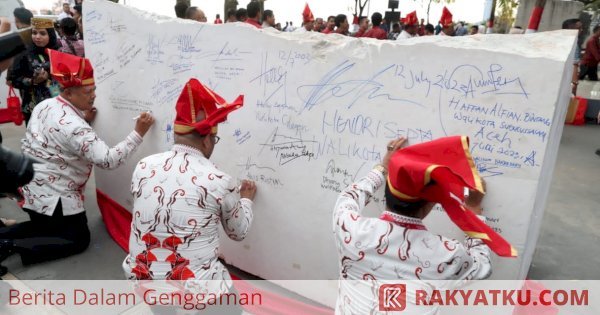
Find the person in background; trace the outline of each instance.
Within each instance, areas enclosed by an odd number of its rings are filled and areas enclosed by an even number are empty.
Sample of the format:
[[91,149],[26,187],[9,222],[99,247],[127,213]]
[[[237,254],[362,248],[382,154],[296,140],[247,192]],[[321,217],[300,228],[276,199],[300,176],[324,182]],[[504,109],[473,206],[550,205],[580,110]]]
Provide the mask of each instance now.
[[72,13],[71,10],[70,5],[68,2],[64,2],[62,6],[63,10],[58,16],[57,20],[60,22],[63,19],[67,17],[72,17]]
[[370,22],[368,18],[369,17],[361,17],[359,20],[359,27],[358,31],[352,36],[359,38],[359,37],[363,37],[367,31],[368,31]]
[[335,27],[336,25],[335,33],[338,34],[346,36],[348,33],[349,27],[349,23],[346,15],[342,14],[340,14],[335,17]]
[[381,27],[383,19],[381,13],[377,12],[376,12],[372,14],[371,18],[372,24],[372,28],[365,33],[363,37],[371,38],[375,38],[380,40],[387,39],[387,32]]
[[435,35],[439,35],[442,30],[442,28],[441,21],[439,21],[437,25],[435,27]]
[[[64,35],[60,26],[60,22],[57,20],[56,20],[53,22],[55,33],[58,34],[58,38],[62,38]],[[58,47],[60,47],[60,43],[58,43]]]
[[236,12],[236,21],[240,22],[244,22],[247,20],[248,16],[248,14],[246,8],[238,8]]
[[22,103],[21,108],[26,124],[29,122],[32,112],[36,105],[49,98],[57,96],[60,92],[60,88],[58,84],[50,75],[50,61],[46,49],[58,49],[58,43],[57,36],[54,30],[54,24],[52,20],[40,18],[32,18],[32,37],[33,45],[29,48],[27,52],[16,57],[10,70],[7,75],[7,79],[12,85],[12,86],[20,91]]
[[237,22],[236,13],[237,12],[233,9],[230,9],[227,13],[227,18],[225,22],[226,23],[230,23]]
[[384,18],[383,18],[381,23],[380,26],[386,33],[386,36],[390,31],[390,26],[388,21]]
[[[572,94],[576,96],[579,77],[579,64],[581,60],[581,45],[578,39],[577,43],[573,61],[573,71],[572,84],[571,82],[572,88]],[[578,19],[568,19],[564,21],[563,20],[562,29],[567,29],[578,30],[578,38],[581,36],[583,29],[581,21]]]
[[316,18],[314,25],[313,31],[317,32],[321,32],[323,30],[324,26],[324,22],[323,18]]
[[397,38],[401,32],[400,25],[399,23],[394,23],[392,27],[392,31],[389,33],[388,38],[390,40],[397,40]]
[[60,26],[64,37],[59,40],[60,44],[60,48],[59,51],[81,57],[85,57],[84,44],[83,40],[82,40],[77,37],[77,24],[73,18],[65,18],[61,21]]
[[398,36],[397,40],[401,40],[408,39],[416,37],[418,37],[417,30],[418,32],[418,21],[416,13],[416,11],[414,11],[410,13],[406,15],[406,16],[403,20],[404,28],[400,35]]
[[417,32],[418,36],[424,36],[425,32],[425,28],[424,19],[422,18],[421,17],[420,22]]
[[[10,31],[11,27],[10,21],[6,18],[4,17],[0,17],[0,34],[5,33]],[[0,75],[7,69],[9,68],[11,63],[12,63],[13,58],[9,58],[4,60],[0,60]],[[0,135],[0,144],[1,142],[1,133]],[[9,84],[9,82],[6,83]]]
[[177,2],[175,6],[174,7],[175,13],[177,18],[180,18],[185,19],[186,17],[186,12],[189,7],[185,2]]
[[295,32],[309,32],[313,31],[314,25],[314,16],[308,5],[308,3],[306,3],[304,9],[302,13],[303,20],[302,27],[298,28]]
[[455,36],[464,36],[468,34],[468,31],[465,25],[464,26],[464,21],[463,23],[462,21],[457,24],[455,32]]
[[471,25],[469,29],[469,35],[475,35],[479,33],[479,26],[477,25]]
[[78,4],[73,7],[73,19],[76,21],[77,25],[77,35],[79,39],[83,39],[83,31],[82,12],[82,4]]
[[214,24],[223,24],[223,22],[220,18],[220,14],[216,14],[216,17],[214,21]]
[[[32,220],[9,227],[0,228],[0,262],[13,254],[19,254],[24,265],[52,260],[70,256],[83,252],[89,245],[90,236],[84,204],[84,191],[94,165],[106,169],[114,169],[124,163],[140,145],[144,136],[155,120],[150,115],[144,112],[135,123],[135,127],[125,139],[112,148],[108,147],[97,135],[84,116],[86,112],[94,112],[95,86],[92,67],[89,60],[52,50],[47,50],[52,68],[48,71],[61,86],[60,96],[47,99],[34,108],[22,145],[23,153],[36,158],[44,162],[34,164],[35,174],[33,180],[22,188],[23,202],[22,208]],[[32,23],[36,25],[35,17]]]
[[275,22],[275,18],[274,14],[272,10],[264,10],[262,20],[263,20],[262,27],[264,29],[268,28],[275,27],[276,23]]
[[593,32],[586,42],[586,46],[585,51],[580,63],[579,80],[583,80],[587,77],[592,81],[598,81],[598,64],[600,61],[600,25],[596,25],[593,30]]
[[15,20],[15,24],[17,28],[17,29],[21,29],[26,28],[31,26],[31,19],[33,18],[33,14],[28,9],[21,7],[17,7],[13,12],[13,13]]
[[186,19],[192,20],[204,23],[208,21],[203,11],[197,7],[193,6],[187,9],[185,15],[185,19]]
[[453,17],[452,13],[446,8],[448,7],[444,7],[442,13],[442,15],[440,19],[440,22],[442,26],[442,31],[437,35],[446,36],[454,36],[454,32],[455,30],[453,26],[453,20],[452,22]]
[[423,36],[431,36],[435,34],[435,29],[433,25],[432,24],[428,24],[426,25],[425,26],[425,35]]
[[257,2],[253,1],[249,2],[246,8],[248,17],[245,22],[246,23],[251,25],[257,28],[261,28],[261,25],[259,20],[260,8],[260,4]]
[[289,25],[286,30],[288,32],[293,32],[297,29],[293,26],[293,22],[291,21],[289,21]]
[[329,16],[325,27],[322,32],[322,33],[327,34],[331,33],[334,31],[335,27],[335,21],[336,17],[334,16]]

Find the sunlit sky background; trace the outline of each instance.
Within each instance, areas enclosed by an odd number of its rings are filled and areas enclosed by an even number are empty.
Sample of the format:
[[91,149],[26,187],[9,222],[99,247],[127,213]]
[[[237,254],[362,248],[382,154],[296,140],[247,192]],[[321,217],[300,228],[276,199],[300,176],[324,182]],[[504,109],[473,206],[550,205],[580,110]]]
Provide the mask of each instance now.
[[[335,15],[341,13],[351,16],[353,12],[351,8],[355,0],[265,0],[265,9],[272,9],[278,22],[294,21],[294,25],[300,25],[302,9],[307,1],[315,17],[321,17],[325,18],[330,15]],[[460,20],[470,23],[485,21],[484,12],[485,3],[492,0],[456,0],[453,4],[446,5],[453,14],[455,21]],[[121,3],[158,14],[175,17],[174,8],[175,0],[120,0]],[[192,5],[201,8],[208,18],[209,22],[213,21],[218,12],[223,18],[223,0],[191,0]],[[403,16],[407,13],[416,10],[419,18],[427,19],[426,11],[429,0],[400,0],[399,10]],[[23,0],[25,6],[32,9],[51,8],[58,0]],[[371,0],[370,5],[365,8],[369,16],[376,11],[383,14],[387,10],[388,0]],[[434,25],[438,21],[444,4],[432,3],[430,13],[430,22]],[[238,7],[244,6],[250,1],[246,0],[238,0]]]

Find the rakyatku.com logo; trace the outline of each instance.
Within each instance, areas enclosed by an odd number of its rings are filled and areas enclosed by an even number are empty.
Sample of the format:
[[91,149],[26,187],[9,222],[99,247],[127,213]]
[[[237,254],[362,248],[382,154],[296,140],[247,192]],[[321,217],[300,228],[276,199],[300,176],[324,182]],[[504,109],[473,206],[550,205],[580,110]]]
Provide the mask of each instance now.
[[556,289],[552,290],[541,287],[533,289],[451,289],[438,290],[440,289],[426,290],[418,289],[411,293],[411,298],[413,295],[415,300],[407,301],[407,289],[406,284],[385,284],[380,286],[378,292],[379,306],[379,310],[385,312],[406,310],[408,302],[416,306],[514,306],[589,306],[589,289],[583,289],[574,290]]
[[387,312],[392,311],[403,311],[406,307],[406,284],[385,284],[379,287],[379,311],[383,311]]

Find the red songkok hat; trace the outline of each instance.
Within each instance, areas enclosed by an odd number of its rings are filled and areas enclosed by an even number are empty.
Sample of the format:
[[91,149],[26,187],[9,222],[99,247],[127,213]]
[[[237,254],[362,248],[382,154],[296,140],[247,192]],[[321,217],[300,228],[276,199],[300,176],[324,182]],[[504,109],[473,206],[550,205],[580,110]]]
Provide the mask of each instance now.
[[48,54],[50,61],[50,73],[57,82],[64,88],[94,85],[95,83],[93,75],[93,69],[89,60],[88,59],[69,54],[63,53],[55,50],[47,49],[46,51]]
[[308,3],[305,3],[305,6],[302,14],[303,16],[303,22],[306,23],[312,22],[314,21],[314,17],[312,12],[310,8],[309,7]]
[[407,14],[406,16],[402,21],[404,25],[418,25],[418,20],[416,11],[414,11],[412,12]]
[[388,188],[393,195],[400,200],[407,202],[416,202],[420,200],[425,200],[441,204],[452,221],[470,237],[481,239],[499,256],[512,257],[517,256],[517,252],[508,242],[482,221],[471,211],[465,208],[464,201],[464,187],[477,190],[483,193],[483,186],[477,170],[469,152],[469,141],[467,137],[453,136],[411,146],[401,149],[394,153],[389,163]]
[[[174,130],[175,134],[188,134],[195,131],[202,135],[215,134],[217,131],[217,125],[226,120],[229,113],[243,106],[243,95],[240,95],[233,103],[226,103],[224,99],[196,79],[192,78],[186,83],[178,100],[176,106],[176,114]],[[200,121],[196,121],[196,117],[200,110],[204,112],[205,118]]]
[[441,23],[443,27],[448,27],[452,25],[452,17],[453,19],[452,13],[446,8],[448,7],[444,7],[443,10],[442,15],[440,19],[440,23]]

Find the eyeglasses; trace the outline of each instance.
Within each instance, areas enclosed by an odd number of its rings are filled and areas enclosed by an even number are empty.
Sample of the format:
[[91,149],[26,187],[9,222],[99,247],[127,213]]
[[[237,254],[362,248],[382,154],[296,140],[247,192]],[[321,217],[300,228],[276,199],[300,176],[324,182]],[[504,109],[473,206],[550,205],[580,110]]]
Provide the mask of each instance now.
[[213,137],[214,140],[214,144],[216,144],[220,141],[220,137],[215,135]]

